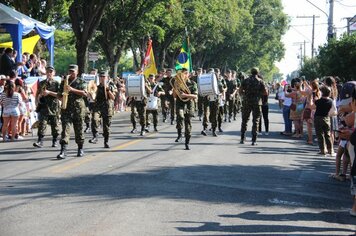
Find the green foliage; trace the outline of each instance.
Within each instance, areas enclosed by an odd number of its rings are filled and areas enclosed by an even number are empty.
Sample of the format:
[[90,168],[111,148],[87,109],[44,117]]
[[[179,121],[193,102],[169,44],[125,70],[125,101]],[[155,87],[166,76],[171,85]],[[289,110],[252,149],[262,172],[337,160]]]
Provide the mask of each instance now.
[[56,69],[56,73],[59,74],[66,74],[68,69],[68,65],[71,64],[76,64],[76,57],[75,42],[75,38],[73,32],[71,31],[56,30],[55,33],[55,60],[54,65]]
[[319,54],[316,58],[312,59],[307,59],[304,65],[301,70],[301,75],[305,75],[309,79],[331,75],[332,76],[338,76],[342,79],[346,81],[351,80],[355,80],[356,76],[356,69],[355,65],[356,59],[356,34],[348,36],[349,35],[344,35],[341,39],[337,40],[334,39],[324,46],[319,48]]

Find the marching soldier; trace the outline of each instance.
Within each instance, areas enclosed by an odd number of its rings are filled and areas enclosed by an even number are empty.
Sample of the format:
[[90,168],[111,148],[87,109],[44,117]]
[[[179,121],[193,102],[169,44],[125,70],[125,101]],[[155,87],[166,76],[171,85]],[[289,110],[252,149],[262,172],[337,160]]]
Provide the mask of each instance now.
[[236,80],[232,78],[232,74],[231,70],[228,70],[225,74],[225,79],[227,88],[226,95],[226,105],[227,107],[226,112],[228,112],[228,120],[230,123],[232,118],[233,112],[235,99],[235,95],[237,92],[237,87]]
[[249,119],[251,111],[253,116],[252,135],[252,145],[257,145],[256,140],[257,142],[257,130],[260,119],[261,114],[262,96],[267,94],[266,86],[262,80],[258,76],[259,72],[258,68],[252,68],[251,73],[252,75],[248,78],[242,81],[240,89],[240,93],[243,97],[242,106],[242,113],[241,134],[241,138],[240,143],[244,145],[245,139],[245,134],[247,127],[247,123]]
[[218,82],[220,85],[222,89],[221,95],[219,97],[219,102],[218,117],[218,121],[217,119],[218,124],[218,128],[219,132],[223,132],[222,127],[221,129],[224,114],[224,110],[226,93],[227,87],[226,82],[223,78],[220,73],[220,69],[216,67],[215,72]]
[[163,87],[165,94],[165,96],[162,96],[161,99],[163,100],[162,103],[165,106],[162,106],[163,122],[166,122],[168,111],[170,111],[170,115],[171,125],[175,124],[174,123],[175,107],[175,101],[173,95],[173,91],[170,81],[172,78],[172,68],[171,70],[170,68],[166,70],[166,77],[162,78],[161,81],[162,83],[163,81]]
[[[140,135],[143,136],[145,135],[146,113],[147,99],[146,97],[141,97],[141,99],[139,99],[135,97],[130,97],[129,99],[129,103],[131,107],[131,113],[130,117],[133,128],[131,131],[131,133],[136,133],[137,131],[136,126],[136,122],[137,112],[139,117],[139,122],[141,126],[141,130]],[[150,94],[149,93],[149,87],[147,81],[145,84],[146,93]]]
[[93,107],[92,120],[92,128],[93,138],[88,142],[95,144],[98,142],[98,131],[101,118],[102,120],[103,131],[104,141],[104,148],[110,148],[108,143],[112,118],[114,114],[114,102],[117,91],[117,89],[115,85],[112,81],[108,80],[108,75],[107,71],[102,71],[99,75],[99,84],[97,87],[95,103]]
[[[84,98],[85,100],[87,96],[85,81],[77,77],[78,73],[78,66],[73,64],[69,66],[69,76],[63,80],[60,86],[58,93],[58,97],[63,99],[62,100],[61,121],[62,125],[61,142],[60,140],[61,148],[60,152],[57,156],[57,159],[64,159],[67,155],[67,147],[69,142],[70,136],[70,127],[72,123],[73,125],[75,136],[75,142],[77,143],[78,147],[77,157],[82,157],[84,154],[83,148],[84,140],[83,123],[86,110]],[[65,84],[68,78],[68,85]]]
[[54,80],[55,70],[53,66],[48,66],[46,69],[46,76],[47,76],[46,80],[41,81],[36,95],[36,99],[38,102],[37,111],[39,114],[38,139],[39,140],[32,145],[39,148],[43,147],[43,139],[46,132],[47,126],[47,122],[51,126],[52,142],[52,147],[58,147],[57,140],[59,134],[59,101],[57,96],[58,94],[60,83]]
[[189,73],[187,69],[183,68],[181,72],[179,72],[172,82],[177,87],[176,81],[178,76],[181,76],[182,82],[184,82],[190,93],[187,91],[179,91],[178,88],[174,88],[174,93],[173,94],[176,99],[177,124],[176,125],[178,136],[175,142],[179,142],[182,138],[182,130],[184,124],[185,132],[185,149],[190,150],[189,146],[191,135],[191,130],[192,126],[191,123],[191,119],[194,115],[194,101],[197,97],[198,90],[197,88],[197,84],[189,79]]
[[[202,123],[203,127],[203,129],[201,132],[202,135],[207,136],[207,131],[209,119],[211,123],[210,116],[212,111],[208,108],[210,107],[210,101],[208,96],[203,97],[198,94],[198,103],[199,109],[198,114],[201,114],[199,118],[200,121],[201,119],[201,115],[203,115]],[[214,69],[210,67],[209,72],[210,73],[214,73]],[[209,111],[209,109],[210,110],[210,114]],[[216,111],[215,112],[216,114]],[[199,113],[200,112],[202,113]]]
[[[162,87],[156,82],[155,83],[155,78],[154,74],[150,74],[149,76],[149,80],[148,89],[149,94],[152,94],[152,96],[157,97],[161,97],[165,95],[165,93]],[[146,132],[149,132],[149,124],[150,126],[149,118],[149,114],[152,114],[153,119],[154,131],[158,131],[157,127],[158,123],[158,109],[147,109],[146,114]]]
[[91,94],[92,94],[93,90],[96,90],[97,82],[98,82],[97,75],[98,70],[93,68],[90,73],[90,75],[94,75],[95,77],[95,79],[88,82],[88,88],[87,90],[88,94],[88,98],[85,100],[87,108],[84,120],[86,127],[84,131],[86,133],[90,132],[90,122],[93,110],[94,100]]

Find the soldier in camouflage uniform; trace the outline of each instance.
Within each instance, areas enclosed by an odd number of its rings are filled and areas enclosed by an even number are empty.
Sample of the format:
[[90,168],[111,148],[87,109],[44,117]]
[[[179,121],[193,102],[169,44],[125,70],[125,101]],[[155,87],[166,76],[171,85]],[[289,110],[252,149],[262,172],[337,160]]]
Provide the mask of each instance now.
[[72,123],[73,125],[75,136],[75,141],[78,145],[78,149],[77,156],[81,158],[84,154],[83,150],[84,138],[83,123],[86,110],[84,98],[85,100],[87,96],[86,86],[85,81],[77,77],[78,73],[78,65],[69,65],[69,73],[68,84],[65,89],[64,83],[64,79],[62,82],[58,93],[58,97],[61,98],[63,97],[63,92],[68,90],[68,97],[67,108],[61,110],[62,133],[61,134],[61,152],[57,155],[57,159],[64,159],[67,155],[67,147],[69,142],[70,136],[70,127]]
[[225,74],[225,79],[227,88],[226,95],[226,104],[228,109],[226,109],[228,113],[228,120],[230,123],[233,115],[234,104],[235,100],[235,95],[237,92],[237,87],[236,80],[232,78],[232,74],[231,70],[228,70]]
[[[129,103],[131,106],[131,113],[130,117],[133,128],[131,131],[131,133],[135,133],[137,132],[136,125],[136,119],[138,113],[139,118],[139,122],[141,126],[141,130],[140,135],[143,136],[145,135],[146,114],[147,98],[145,97],[139,98],[135,97],[131,97],[128,99],[130,99]],[[145,85],[146,93],[149,94],[149,87],[147,81]]]
[[235,95],[234,110],[234,120],[236,120],[236,117],[239,112],[240,114],[241,106],[241,97],[239,91],[239,89],[241,85],[241,81],[244,79],[242,74],[241,72],[237,75],[236,71],[233,71],[233,78],[237,79],[236,80],[237,87],[237,91]]
[[57,147],[57,140],[59,133],[59,101],[57,95],[59,88],[59,81],[54,80],[55,70],[51,65],[46,68],[46,74],[47,76],[46,80],[41,81],[36,95],[36,99],[38,103],[37,111],[39,114],[38,139],[39,140],[32,145],[39,148],[43,147],[43,139],[46,132],[47,123],[51,125],[52,141],[52,147]]
[[166,77],[162,78],[159,82],[163,82],[163,87],[165,94],[166,95],[161,97],[161,98],[163,106],[162,105],[163,122],[166,122],[168,111],[170,111],[170,115],[171,125],[175,124],[174,123],[175,107],[175,100],[173,96],[173,91],[170,81],[172,78],[172,69],[167,69],[166,72]]
[[217,123],[218,121],[218,128],[219,132],[223,132],[222,127],[221,129],[224,114],[224,110],[226,93],[227,87],[226,82],[223,78],[220,73],[220,69],[216,67],[215,72],[218,82],[219,86],[221,86],[222,90],[221,94],[219,98],[219,105]]
[[[202,117],[204,114],[204,104],[205,98],[201,96],[198,93],[198,97],[196,105],[197,107],[195,108],[199,111],[198,112],[199,121],[202,121]],[[198,77],[203,73],[203,69],[202,68],[198,68],[197,71],[196,75],[192,77],[192,80],[196,83],[198,83]]]
[[[184,93],[177,95],[177,91],[174,90],[174,96],[176,99],[177,124],[176,125],[178,136],[175,142],[179,142],[182,138],[182,130],[184,124],[185,132],[185,149],[190,150],[189,146],[191,135],[191,130],[192,126],[191,123],[191,119],[194,115],[194,99],[196,99],[198,93],[197,84],[189,79],[189,72],[184,67],[181,72],[182,76],[186,84],[190,91],[190,94]],[[190,99],[187,101],[182,101],[179,96],[184,99]]]
[[98,131],[101,119],[102,119],[103,132],[104,140],[104,148],[110,148],[108,143],[110,131],[111,121],[112,123],[112,117],[114,114],[114,102],[117,91],[116,85],[112,81],[108,81],[108,74],[105,70],[99,73],[99,84],[97,87],[95,103],[94,102],[92,117],[92,128],[93,138],[88,142],[95,144],[98,142]]
[[243,97],[242,110],[241,136],[240,144],[243,144],[245,140],[245,133],[247,129],[247,123],[249,119],[252,110],[253,121],[252,130],[252,145],[257,145],[256,140],[257,142],[257,130],[260,119],[261,113],[261,109],[262,101],[261,99],[263,95],[267,94],[266,86],[262,80],[258,76],[259,72],[258,68],[252,68],[251,73],[252,75],[248,78],[242,81],[240,89],[240,92]]
[[[156,97],[160,97],[165,95],[165,93],[162,87],[156,82],[155,83],[155,78],[154,74],[150,74],[149,77],[149,81],[148,85],[149,91],[148,89],[149,94],[151,94]],[[150,110],[147,109],[146,114],[146,127],[145,131],[148,132],[149,132],[150,121],[149,120],[149,114],[152,114],[153,119],[154,131],[158,131],[157,127],[158,123],[158,109]]]

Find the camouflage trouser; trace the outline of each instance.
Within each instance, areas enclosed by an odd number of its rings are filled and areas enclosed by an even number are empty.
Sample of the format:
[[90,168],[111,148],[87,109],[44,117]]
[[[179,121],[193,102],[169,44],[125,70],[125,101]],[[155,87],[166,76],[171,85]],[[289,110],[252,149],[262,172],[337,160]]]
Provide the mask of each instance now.
[[256,141],[257,137],[257,129],[260,121],[261,111],[261,106],[259,105],[257,105],[243,104],[242,109],[242,116],[241,131],[241,135],[242,139],[244,139],[246,130],[247,130],[247,123],[248,123],[251,112],[252,112],[253,119],[252,122],[253,122],[252,127],[252,141]]
[[109,138],[111,122],[112,122],[112,116],[110,116],[106,114],[101,113],[100,111],[97,111],[92,113],[92,122],[91,126],[92,132],[94,137],[97,137],[99,132],[98,129],[99,129],[101,118],[102,120],[103,134],[105,142],[107,142]]
[[162,96],[161,98],[162,110],[163,118],[166,119],[167,119],[167,115],[169,110],[170,110],[170,117],[171,121],[174,121],[175,109],[175,101],[173,96],[169,95],[167,96]]
[[220,129],[222,124],[224,113],[224,106],[219,106],[218,109],[217,120],[218,126]]
[[88,124],[89,124],[92,117],[92,115],[94,103],[89,103],[87,108],[86,109],[84,120],[85,123]]
[[48,123],[51,127],[51,132],[53,139],[57,139],[57,138],[59,135],[60,130],[59,129],[59,117],[54,115],[48,115],[40,114],[39,117],[38,136],[39,139],[41,139],[45,136],[47,127],[47,125]]
[[233,112],[235,118],[238,112],[239,114],[241,107],[241,101],[240,96],[237,92],[236,94],[238,95],[235,95],[234,103],[234,107]]
[[156,127],[158,123],[158,110],[147,110],[146,113],[146,126],[149,126],[150,124],[150,122],[149,115],[152,114],[154,127]]
[[209,112],[210,110],[209,119],[211,123],[212,127],[213,132],[217,127],[218,113],[219,108],[218,103],[218,101],[210,101],[209,104]]
[[325,152],[326,151],[325,148],[326,148],[328,152],[332,152],[332,145],[330,135],[330,117],[326,116],[328,117],[315,116],[314,119],[315,132],[318,140],[318,145],[321,152]]
[[69,143],[70,135],[70,128],[72,123],[73,125],[75,137],[75,141],[78,145],[81,144],[81,146],[84,142],[84,137],[83,126],[84,118],[82,115],[74,113],[67,113],[61,115],[62,128],[61,139],[61,144],[67,144]]
[[202,102],[203,118],[203,128],[206,129],[207,129],[209,120],[209,102],[208,98],[204,97]]
[[199,117],[203,116],[204,112],[204,108],[203,110],[205,99],[207,98],[200,96],[198,96],[198,104],[197,102],[198,110],[198,115]]
[[146,106],[146,104],[140,101],[133,101],[131,104],[131,114],[130,119],[131,117],[131,122],[134,128],[136,128],[136,120],[137,112],[139,117],[139,122],[142,128],[143,127],[145,126]]
[[226,101],[224,113],[227,114],[228,114],[229,118],[231,118],[233,113],[234,105],[235,98],[234,100],[234,98],[230,98],[230,94],[228,97],[227,95]]
[[176,126],[177,130],[182,130],[184,124],[185,132],[185,138],[186,138],[190,139],[191,135],[191,131],[192,127],[191,122],[191,112],[187,109],[181,108],[177,108],[177,122]]

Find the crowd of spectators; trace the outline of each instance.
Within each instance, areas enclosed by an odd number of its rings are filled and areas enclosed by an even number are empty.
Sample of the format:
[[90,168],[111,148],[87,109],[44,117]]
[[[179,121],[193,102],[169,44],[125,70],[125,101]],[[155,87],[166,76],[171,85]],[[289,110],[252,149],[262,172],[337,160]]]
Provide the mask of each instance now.
[[[356,216],[356,200],[355,196],[356,192],[356,179],[353,179],[356,174],[356,163],[354,166],[355,147],[354,149],[356,135],[355,132],[356,115],[355,117],[356,105],[356,81],[350,81],[342,84],[339,78],[328,76],[321,80],[317,79],[308,81],[303,78],[296,78],[292,80],[290,84],[286,84],[283,88],[277,85],[279,87],[276,98],[279,100],[280,107],[283,111],[284,131],[279,134],[293,138],[302,139],[306,136],[306,144],[317,146],[318,150],[316,152],[318,156],[327,157],[335,157],[335,172],[329,176],[338,181],[345,181],[351,178],[351,192],[354,197],[354,204],[350,213],[352,216]],[[307,135],[304,135],[303,129],[304,123],[307,130]],[[337,146],[336,153],[334,145]],[[292,122],[294,125],[294,130],[292,127]]]

